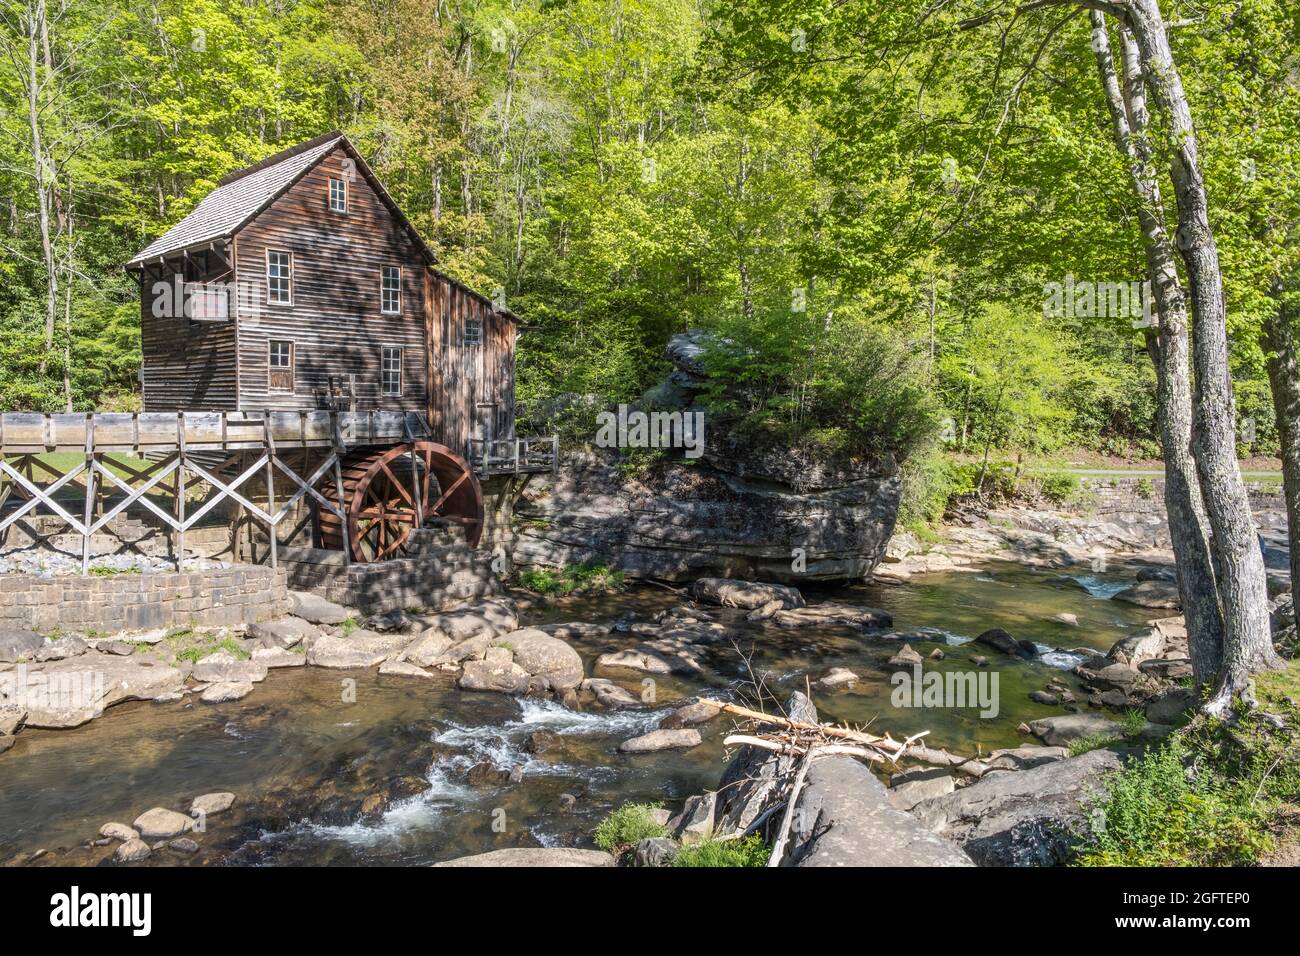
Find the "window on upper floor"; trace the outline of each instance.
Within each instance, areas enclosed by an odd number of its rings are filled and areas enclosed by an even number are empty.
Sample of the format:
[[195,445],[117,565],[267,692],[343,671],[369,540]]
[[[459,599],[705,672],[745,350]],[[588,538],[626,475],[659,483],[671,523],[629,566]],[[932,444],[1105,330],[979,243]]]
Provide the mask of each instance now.
[[267,300],[269,304],[292,305],[292,254],[286,251],[268,250],[266,254]]
[[347,185],[345,180],[336,178],[330,178],[328,188],[329,209],[333,212],[347,214]]
[[385,265],[381,271],[381,312],[385,314],[401,314],[401,270],[399,266]]

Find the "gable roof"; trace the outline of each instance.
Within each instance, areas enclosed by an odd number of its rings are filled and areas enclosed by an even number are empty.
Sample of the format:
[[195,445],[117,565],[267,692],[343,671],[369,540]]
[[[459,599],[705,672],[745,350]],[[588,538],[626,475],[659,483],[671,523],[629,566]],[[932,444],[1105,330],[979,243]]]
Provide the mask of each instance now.
[[129,261],[126,268],[138,268],[149,260],[231,237],[279,197],[338,146],[345,149],[356,162],[356,166],[397,221],[409,234],[431,264],[438,260],[345,135],[338,131],[333,131],[274,155],[222,178],[217,188],[210,193],[186,216]]

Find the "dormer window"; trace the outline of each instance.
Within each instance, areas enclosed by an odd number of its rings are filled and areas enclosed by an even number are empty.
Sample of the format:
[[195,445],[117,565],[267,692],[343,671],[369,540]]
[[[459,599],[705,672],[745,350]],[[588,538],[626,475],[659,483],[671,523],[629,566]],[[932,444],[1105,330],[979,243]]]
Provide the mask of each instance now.
[[329,178],[329,208],[331,212],[347,214],[347,185],[345,180],[337,178]]
[[381,271],[381,310],[383,314],[395,315],[401,313],[401,268],[398,266],[384,265]]

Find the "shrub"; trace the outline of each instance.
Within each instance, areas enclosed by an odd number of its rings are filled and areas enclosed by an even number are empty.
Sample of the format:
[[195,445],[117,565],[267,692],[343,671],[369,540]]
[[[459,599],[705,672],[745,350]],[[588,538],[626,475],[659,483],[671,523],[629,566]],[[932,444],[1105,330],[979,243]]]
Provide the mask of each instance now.
[[667,836],[667,828],[653,820],[650,815],[652,811],[661,809],[662,803],[626,804],[612,811],[596,828],[593,835],[596,846],[608,852],[618,855],[634,846],[642,839]]
[[576,593],[605,592],[620,589],[624,582],[623,572],[599,564],[566,566],[559,568],[526,568],[519,571],[517,577],[519,584],[526,589],[545,596],[563,596]]
[[765,867],[771,852],[758,833],[736,840],[707,840],[682,848],[672,862],[674,867],[708,868],[731,867]]
[[1194,760],[1185,738],[1175,737],[1106,780],[1106,793],[1095,802],[1092,825],[1075,860],[1082,866],[1147,866],[1250,865],[1271,847],[1272,841],[1264,830],[1269,813],[1245,779],[1226,778],[1212,768]]

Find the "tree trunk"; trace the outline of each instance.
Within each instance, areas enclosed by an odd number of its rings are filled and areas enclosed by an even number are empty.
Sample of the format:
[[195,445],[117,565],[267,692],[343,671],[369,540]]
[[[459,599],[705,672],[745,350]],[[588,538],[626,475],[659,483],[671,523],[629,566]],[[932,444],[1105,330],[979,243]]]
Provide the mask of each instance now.
[[1234,394],[1229,370],[1224,299],[1217,245],[1208,219],[1208,198],[1199,165],[1198,146],[1188,103],[1172,54],[1157,0],[1129,0],[1126,10],[1140,54],[1143,77],[1167,120],[1170,169],[1178,211],[1177,245],[1188,274],[1195,327],[1193,350],[1196,373],[1196,420],[1193,431],[1195,453],[1207,515],[1218,555],[1218,591],[1224,618],[1224,658],[1219,683],[1206,710],[1224,715],[1235,697],[1249,698],[1248,678],[1253,671],[1280,665],[1271,642],[1265,570],[1245,487],[1236,458]]
[[1291,591],[1294,598],[1300,585],[1300,375],[1290,309],[1281,303],[1279,294],[1278,310],[1265,321],[1262,343],[1267,356],[1267,369],[1275,412],[1281,451],[1284,492],[1288,524]]
[[26,88],[31,151],[37,188],[38,216],[43,264],[46,272],[46,289],[44,347],[39,367],[42,378],[48,370],[48,357],[53,348],[58,302],[58,282],[53,239],[51,235],[51,209],[54,186],[52,168],[45,155],[41,131],[41,91],[46,80],[42,78],[41,64],[45,62],[44,41],[47,32],[45,0],[38,0],[32,11],[32,19],[27,23],[28,61],[24,81]]
[[1158,315],[1158,329],[1147,337],[1147,348],[1157,373],[1157,412],[1165,470],[1164,497],[1176,567],[1179,591],[1189,636],[1189,651],[1197,685],[1208,683],[1217,673],[1222,661],[1223,624],[1192,450],[1192,407],[1186,302],[1177,271],[1173,246],[1164,224],[1162,196],[1151,164],[1152,152],[1147,130],[1149,120],[1137,51],[1130,31],[1122,27],[1124,77],[1121,89],[1104,17],[1097,10],[1091,13],[1094,51],[1111,115],[1117,145],[1126,157],[1130,180],[1137,202],[1149,277]]

